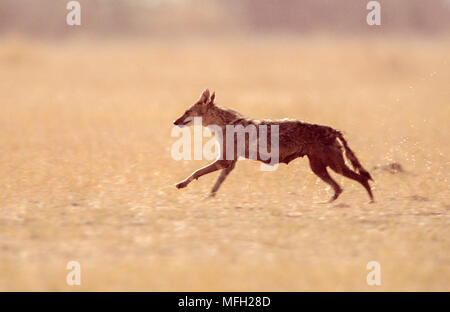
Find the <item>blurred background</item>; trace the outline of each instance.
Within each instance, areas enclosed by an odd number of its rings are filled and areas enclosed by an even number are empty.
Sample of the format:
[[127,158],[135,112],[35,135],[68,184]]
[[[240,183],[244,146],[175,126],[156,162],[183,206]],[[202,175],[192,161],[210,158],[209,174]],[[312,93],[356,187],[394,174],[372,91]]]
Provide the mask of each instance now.
[[287,0],[283,1],[269,0],[80,0],[82,11],[82,26],[75,30],[68,26],[64,27],[67,1],[49,0],[30,1],[26,0],[2,0],[0,4],[0,34],[20,33],[27,36],[51,39],[68,38],[81,35],[104,38],[126,36],[152,38],[156,37],[211,36],[261,36],[287,34],[300,35],[320,34],[337,35],[391,35],[395,34],[428,36],[446,35],[450,33],[450,0],[381,0],[382,16],[382,27],[371,27],[366,24],[367,11],[366,6],[369,1],[355,0],[340,1],[336,0]]

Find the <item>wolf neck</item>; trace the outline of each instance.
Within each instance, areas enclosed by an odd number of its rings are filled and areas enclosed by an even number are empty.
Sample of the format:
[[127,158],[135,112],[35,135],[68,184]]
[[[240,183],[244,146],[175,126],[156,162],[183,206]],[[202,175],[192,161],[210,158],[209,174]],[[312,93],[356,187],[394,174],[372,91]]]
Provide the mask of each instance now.
[[212,116],[210,124],[216,124],[222,127],[226,127],[226,125],[230,125],[234,123],[234,121],[238,120],[243,118],[243,116],[239,113],[231,109],[224,108],[222,107],[214,106],[214,108],[212,112]]

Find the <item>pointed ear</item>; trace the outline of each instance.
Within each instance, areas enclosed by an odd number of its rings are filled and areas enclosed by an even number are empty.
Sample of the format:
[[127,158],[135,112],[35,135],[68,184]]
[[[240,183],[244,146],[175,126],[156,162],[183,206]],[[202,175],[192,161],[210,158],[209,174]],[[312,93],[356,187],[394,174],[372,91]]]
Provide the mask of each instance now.
[[207,103],[208,102],[210,97],[210,93],[209,89],[206,89],[202,94],[201,99],[200,97],[200,102],[205,103]]
[[214,106],[215,92],[213,92],[213,93],[210,98],[209,98],[207,102],[203,102],[203,106],[207,107],[205,108],[209,108],[213,106]]
[[209,106],[213,106],[214,104],[214,99],[216,98],[216,94],[214,91],[213,93],[209,99],[208,102],[202,103],[205,104],[209,107]]

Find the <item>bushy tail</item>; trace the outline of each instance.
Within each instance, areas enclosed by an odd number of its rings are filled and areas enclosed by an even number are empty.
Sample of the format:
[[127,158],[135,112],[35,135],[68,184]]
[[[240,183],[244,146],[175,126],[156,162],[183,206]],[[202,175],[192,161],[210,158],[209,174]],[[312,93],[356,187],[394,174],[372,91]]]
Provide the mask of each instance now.
[[339,139],[342,143],[345,149],[345,154],[346,156],[350,161],[355,171],[359,172],[359,174],[373,181],[373,179],[370,174],[366,169],[364,169],[354,153],[350,148],[348,145],[341,132],[338,132],[337,135]]

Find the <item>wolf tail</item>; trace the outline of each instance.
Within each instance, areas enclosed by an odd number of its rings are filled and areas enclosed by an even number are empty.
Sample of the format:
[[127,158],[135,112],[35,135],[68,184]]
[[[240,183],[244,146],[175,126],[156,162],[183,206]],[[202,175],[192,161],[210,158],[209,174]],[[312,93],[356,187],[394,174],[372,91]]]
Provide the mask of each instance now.
[[373,179],[368,171],[364,168],[363,168],[361,164],[352,150],[351,150],[343,136],[341,132],[337,132],[337,136],[342,143],[344,147],[346,156],[350,161],[355,171],[359,172],[359,174],[373,181]]

